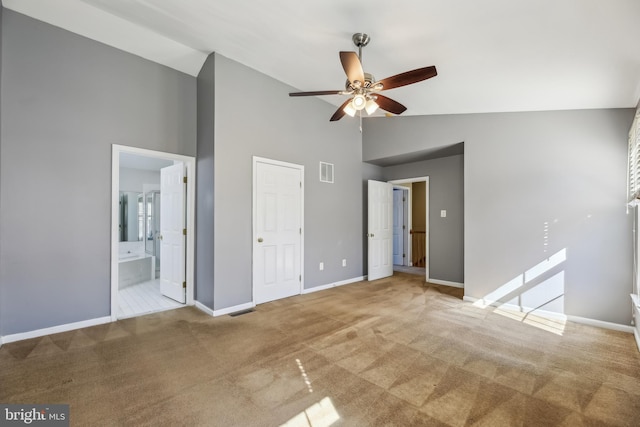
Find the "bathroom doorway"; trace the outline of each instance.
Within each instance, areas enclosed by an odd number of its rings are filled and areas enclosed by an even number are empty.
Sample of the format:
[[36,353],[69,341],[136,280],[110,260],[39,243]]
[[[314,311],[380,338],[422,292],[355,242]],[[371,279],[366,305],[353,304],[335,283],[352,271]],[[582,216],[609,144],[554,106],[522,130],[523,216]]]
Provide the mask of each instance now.
[[111,316],[114,320],[182,307],[186,304],[193,305],[193,287],[194,229],[194,204],[195,159],[191,157],[114,145],[112,163],[112,213]]

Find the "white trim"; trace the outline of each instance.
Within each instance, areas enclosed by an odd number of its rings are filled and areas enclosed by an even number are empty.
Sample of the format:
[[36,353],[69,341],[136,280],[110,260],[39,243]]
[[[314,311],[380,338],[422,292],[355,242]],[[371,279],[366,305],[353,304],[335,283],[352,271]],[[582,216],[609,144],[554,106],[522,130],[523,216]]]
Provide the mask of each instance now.
[[639,325],[640,317],[640,300],[635,293],[630,295],[632,302],[632,321],[634,337],[638,348],[640,352],[640,323]]
[[202,303],[196,300],[194,305],[195,307],[196,308],[207,314],[211,316],[214,316],[214,311]]
[[603,321],[599,320],[581,317],[579,316],[567,315],[567,320],[577,323],[608,329],[619,331],[623,332],[632,333],[634,329],[632,326]]
[[307,294],[325,290],[345,285],[359,282],[367,280],[367,276],[361,276],[337,282],[324,285],[317,286],[307,289],[303,289],[302,294]]
[[484,307],[490,306],[496,308],[503,308],[507,310],[516,311],[523,313],[531,313],[541,317],[552,319],[568,320],[573,322],[601,328],[625,332],[629,333],[633,332],[634,328],[628,325],[624,325],[610,322],[603,321],[560,313],[526,307],[523,307],[512,304],[505,304],[494,301],[489,301],[468,296],[464,296],[463,300],[467,302],[473,303],[481,301]]
[[212,314],[215,317],[233,313],[240,311],[247,310],[254,308],[256,306],[253,302],[249,302],[249,303],[242,304],[213,311]]
[[20,333],[4,336],[2,338],[2,343],[8,343],[55,334],[88,327],[109,323],[112,321],[110,316],[103,317],[87,320],[66,324]]
[[455,282],[442,280],[429,278],[427,280],[428,284],[429,283],[460,288],[464,288],[464,283]]
[[116,322],[118,310],[118,246],[119,242],[118,229],[119,171],[119,153],[127,153],[150,157],[159,158],[184,162],[187,181],[186,195],[187,199],[186,214],[187,229],[186,256],[186,267],[185,271],[187,284],[186,293],[186,305],[194,305],[194,282],[195,248],[195,230],[196,226],[195,215],[196,161],[195,157],[127,146],[112,144],[112,168],[111,225],[111,320]]
[[254,282],[253,259],[255,252],[255,243],[257,239],[256,229],[257,227],[257,208],[256,204],[257,192],[256,178],[257,174],[257,163],[262,163],[300,170],[301,190],[300,195],[301,199],[300,214],[300,226],[301,230],[300,243],[300,283],[299,294],[303,294],[305,277],[304,270],[304,237],[305,235],[304,216],[305,169],[304,165],[297,164],[256,156],[252,156],[252,256],[252,284],[251,282],[252,297],[251,303],[255,308]]

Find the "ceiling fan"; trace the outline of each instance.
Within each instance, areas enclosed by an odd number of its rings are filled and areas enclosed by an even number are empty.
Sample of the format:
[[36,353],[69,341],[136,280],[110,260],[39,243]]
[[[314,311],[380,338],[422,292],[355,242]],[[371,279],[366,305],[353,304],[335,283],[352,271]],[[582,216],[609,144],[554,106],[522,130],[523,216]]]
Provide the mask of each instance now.
[[353,43],[358,47],[358,54],[350,51],[339,51],[340,60],[347,77],[347,81],[345,85],[345,90],[335,90],[288,93],[293,96],[346,95],[351,96],[338,109],[329,120],[336,121],[341,119],[346,113],[352,117],[363,109],[370,115],[380,108],[391,113],[398,115],[406,110],[405,106],[389,98],[379,94],[380,91],[387,90],[419,82],[437,76],[436,66],[430,66],[409,71],[376,81],[373,75],[363,71],[362,62],[362,49],[370,42],[370,37],[363,33],[357,33],[352,36]]

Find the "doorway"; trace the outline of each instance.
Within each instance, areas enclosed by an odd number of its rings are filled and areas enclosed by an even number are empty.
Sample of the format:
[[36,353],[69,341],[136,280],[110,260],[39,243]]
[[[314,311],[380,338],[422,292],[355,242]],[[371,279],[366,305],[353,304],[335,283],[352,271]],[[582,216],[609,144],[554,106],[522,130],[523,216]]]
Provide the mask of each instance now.
[[193,305],[193,273],[195,249],[194,242],[195,232],[194,228],[195,200],[195,159],[191,157],[124,146],[112,145],[112,232],[111,255],[111,316],[113,320],[182,307],[186,304]]
[[397,258],[394,258],[394,270],[424,276],[428,282],[429,276],[429,176],[389,181],[393,185],[394,191],[401,190],[406,199],[403,203],[401,196],[394,197],[394,215],[404,209],[406,232],[402,237],[406,243],[405,252],[406,256],[403,263],[399,263]]

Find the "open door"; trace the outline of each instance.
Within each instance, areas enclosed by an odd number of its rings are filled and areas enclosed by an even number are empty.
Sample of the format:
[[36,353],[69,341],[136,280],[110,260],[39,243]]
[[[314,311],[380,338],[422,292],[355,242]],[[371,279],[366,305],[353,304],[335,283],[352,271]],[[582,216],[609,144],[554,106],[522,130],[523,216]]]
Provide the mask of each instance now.
[[375,280],[393,275],[393,243],[392,239],[393,217],[393,189],[392,184],[372,180],[368,180],[368,280]]
[[185,262],[185,197],[184,166],[181,161],[173,165],[161,169],[161,192],[160,241],[161,248],[160,255],[161,259],[160,284],[162,294],[181,303],[185,303],[186,299]]

